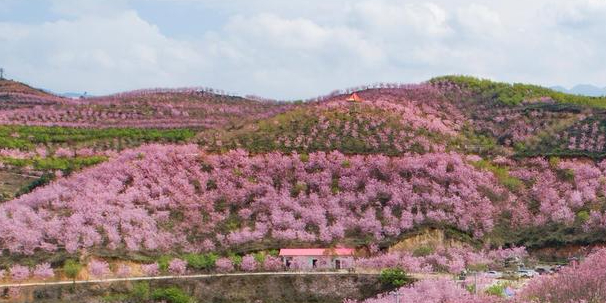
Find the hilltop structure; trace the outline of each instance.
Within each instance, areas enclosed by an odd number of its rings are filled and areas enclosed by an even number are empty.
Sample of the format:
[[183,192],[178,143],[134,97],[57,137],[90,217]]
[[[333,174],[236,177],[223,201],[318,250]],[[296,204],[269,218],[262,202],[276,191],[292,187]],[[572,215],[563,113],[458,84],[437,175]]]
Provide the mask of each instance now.
[[351,96],[346,99],[346,101],[353,102],[362,102],[362,100],[357,93],[354,92]]

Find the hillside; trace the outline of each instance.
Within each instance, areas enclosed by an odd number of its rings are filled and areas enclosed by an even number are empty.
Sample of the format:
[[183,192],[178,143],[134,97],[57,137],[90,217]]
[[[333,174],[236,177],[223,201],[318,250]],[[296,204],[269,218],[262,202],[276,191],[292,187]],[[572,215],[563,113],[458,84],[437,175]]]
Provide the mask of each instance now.
[[[61,247],[72,253],[81,248],[140,251],[154,251],[205,249],[236,250],[277,248],[287,242],[304,243],[350,243],[358,245],[396,240],[402,233],[427,224],[456,229],[477,239],[499,244],[525,244],[532,247],[548,244],[585,243],[603,238],[582,230],[603,229],[605,187],[595,180],[606,179],[603,163],[595,164],[573,160],[549,162],[539,159],[517,162],[501,159],[490,162],[451,153],[438,153],[392,158],[380,156],[345,156],[339,153],[314,153],[307,156],[273,154],[250,156],[240,150],[221,155],[207,155],[194,146],[170,146],[152,145],[126,152],[108,162],[56,182],[0,206],[0,244],[12,252],[30,254],[38,250],[54,251]],[[537,239],[529,232],[512,232],[558,226],[575,232]],[[507,171],[507,165],[517,168]]]
[[12,80],[0,79],[0,94],[15,94],[36,96],[41,98],[48,97],[55,97],[55,96],[44,91],[39,89],[34,88],[26,84]]
[[274,115],[287,109],[290,105],[282,103],[255,101],[242,98],[216,94],[198,89],[180,89],[178,90],[149,90],[137,91],[102,97],[98,97],[76,100],[56,97],[51,101],[44,99],[38,102],[26,102],[31,96],[4,100],[0,118],[0,124],[36,126],[51,126],[93,128],[125,127],[138,128],[194,128],[199,129],[224,127]]
[[606,140],[604,136],[606,129],[605,124],[606,118],[604,109],[606,105],[606,97],[591,97],[570,95],[533,85],[496,83],[486,80],[479,80],[469,77],[443,77],[433,79],[429,82],[440,88],[452,102],[460,104],[475,132],[493,138],[499,145],[513,147],[518,156],[585,156],[593,158],[603,158]]
[[360,101],[347,101],[352,90],[339,92],[307,102],[289,103],[257,101],[196,90],[150,90],[16,109],[2,110],[4,119],[1,160],[4,170],[20,176],[24,171],[46,176],[20,190],[20,197],[0,205],[0,244],[12,253],[27,255],[41,251],[78,253],[82,248],[105,255],[157,254],[200,250],[245,253],[293,244],[306,246],[346,244],[356,246],[390,246],[414,231],[428,227],[445,229],[474,245],[524,245],[531,248],[603,242],[604,214],[606,207],[604,149],[604,98],[573,96],[530,85],[511,85],[464,77],[440,77],[419,85],[381,85],[356,89]]
[[371,89],[357,92],[363,101],[359,102],[346,101],[349,95],[339,94],[317,101],[303,104],[295,109],[248,125],[240,129],[226,131],[222,130],[202,133],[199,142],[214,151],[243,148],[256,153],[274,151],[289,152],[293,151],[306,152],[338,150],[350,154],[360,154],[379,153],[389,155],[401,154],[407,151],[415,151],[419,153],[444,150],[460,134],[463,124],[464,118],[460,111],[437,90],[429,85],[408,85],[397,88]]
[[75,100],[51,95],[18,82],[5,80],[0,83],[0,173],[4,176],[0,182],[0,201],[11,199],[36,187],[47,183],[58,175],[67,175],[84,167],[100,163],[120,151],[153,142],[170,143],[186,142],[195,136],[196,132],[206,129],[227,129],[279,113],[291,108],[291,104],[267,101],[259,101],[219,94],[209,89],[158,89],[134,91],[108,96]]
[[370,154],[402,155],[409,152],[420,153],[435,151],[454,151],[492,156],[496,155],[525,157],[534,156],[584,156],[598,159],[605,157],[606,131],[606,98],[575,96],[532,85],[499,83],[467,77],[452,76],[436,78],[422,85],[381,85],[356,90],[363,102],[346,102],[351,91],[340,92],[305,103],[293,110],[237,128],[226,130],[213,130],[199,134],[199,142],[211,151],[224,151],[234,148],[242,148],[255,153],[274,151],[290,152],[294,150],[300,152],[326,151],[335,150],[351,154]]
[[138,90],[105,96],[74,99],[59,97],[12,80],[0,80],[0,125],[75,127],[80,128],[191,128],[199,129],[216,128],[228,128],[258,119],[270,117],[294,107],[292,103],[263,100],[227,95],[221,91],[205,88],[155,89]]

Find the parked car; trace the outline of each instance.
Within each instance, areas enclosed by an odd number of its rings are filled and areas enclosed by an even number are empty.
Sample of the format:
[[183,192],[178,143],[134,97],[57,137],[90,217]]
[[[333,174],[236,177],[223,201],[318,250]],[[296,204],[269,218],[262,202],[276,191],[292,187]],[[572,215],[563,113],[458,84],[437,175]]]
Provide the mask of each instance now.
[[525,278],[530,278],[534,277],[539,274],[535,271],[531,269],[521,269],[517,271],[517,275],[520,277]]
[[535,270],[539,275],[552,274],[554,272],[552,268],[549,266],[537,266],[536,268],[535,266]]
[[486,276],[490,278],[499,279],[503,277],[503,273],[496,271],[487,271],[485,274]]

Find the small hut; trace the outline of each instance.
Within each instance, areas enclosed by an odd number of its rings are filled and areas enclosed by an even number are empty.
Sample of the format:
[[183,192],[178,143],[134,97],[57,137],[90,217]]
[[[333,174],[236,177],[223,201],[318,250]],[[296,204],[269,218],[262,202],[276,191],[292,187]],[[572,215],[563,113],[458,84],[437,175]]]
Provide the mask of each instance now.
[[286,268],[303,270],[318,269],[348,269],[353,267],[354,255],[355,250],[352,248],[303,248],[299,249],[281,249],[279,254],[282,258]]

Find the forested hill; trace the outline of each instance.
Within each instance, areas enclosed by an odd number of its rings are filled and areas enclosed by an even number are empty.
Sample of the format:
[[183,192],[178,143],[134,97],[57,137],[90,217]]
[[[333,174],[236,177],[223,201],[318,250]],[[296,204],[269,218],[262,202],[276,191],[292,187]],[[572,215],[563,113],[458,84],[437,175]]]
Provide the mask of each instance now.
[[[376,153],[390,155],[400,155],[409,152],[420,153],[439,150],[448,150],[486,155],[497,155],[523,157],[534,156],[581,156],[599,159],[605,156],[605,117],[606,98],[575,96],[532,85],[499,83],[462,76],[448,76],[433,79],[420,85],[383,84],[336,92],[330,95],[318,98],[294,109],[247,125],[239,129],[216,129],[200,134],[200,142],[214,151],[227,150],[238,147],[254,152],[267,152],[272,150],[305,152],[338,150],[345,153],[356,154]],[[361,100],[357,102],[347,101],[352,91],[356,91]]]
[[245,253],[291,245],[310,246],[324,245],[390,246],[415,231],[427,227],[443,229],[476,246],[525,245],[531,248],[559,245],[601,243],[606,219],[606,165],[602,160],[605,150],[604,99],[568,95],[537,86],[499,83],[467,77],[449,76],[414,85],[383,84],[337,92],[305,102],[280,102],[228,96],[208,90],[148,90],[80,100],[44,96],[38,99],[10,93],[0,112],[0,159],[3,174],[34,177],[12,192],[0,206],[0,246],[15,255],[31,255],[39,251],[76,253],[83,249],[104,254],[123,255],[142,252],[153,254],[198,250]]

